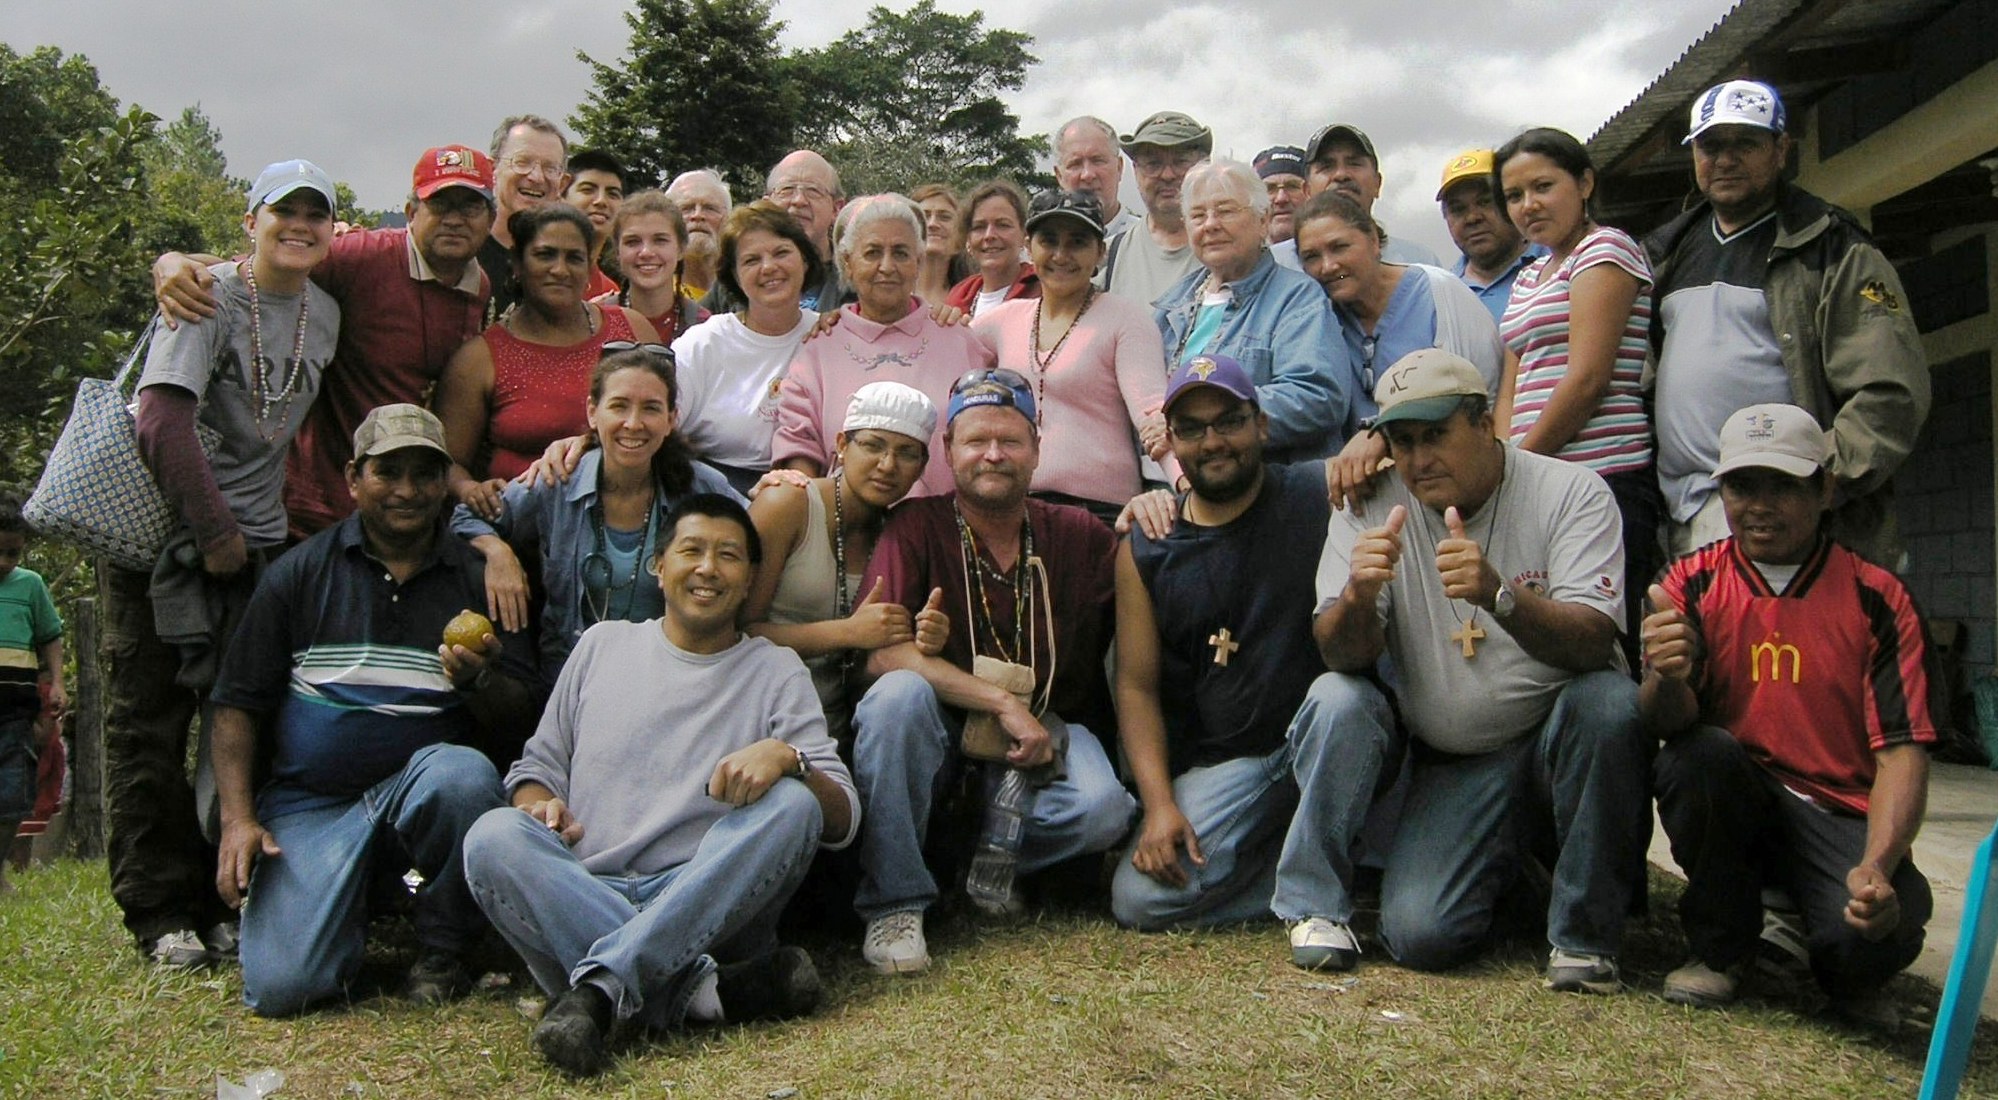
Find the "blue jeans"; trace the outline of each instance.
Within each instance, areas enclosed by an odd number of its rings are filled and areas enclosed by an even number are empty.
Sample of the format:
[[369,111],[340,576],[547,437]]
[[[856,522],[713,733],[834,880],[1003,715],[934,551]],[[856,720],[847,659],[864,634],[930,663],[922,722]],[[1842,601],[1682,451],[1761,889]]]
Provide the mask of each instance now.
[[[939,889],[921,854],[932,806],[961,759],[957,747],[963,718],[946,711],[930,684],[914,671],[898,670],[879,678],[855,709],[854,776],[863,808],[860,860],[862,874],[855,898],[855,911],[867,921],[897,911],[925,909],[938,898]],[[1026,822],[1019,869],[1028,873],[1079,855],[1107,850],[1124,837],[1137,803],[1119,782],[1099,740],[1085,728],[1071,723],[1065,776],[1038,791]]]
[[[647,1026],[666,1029],[682,1023],[689,1000],[720,958],[744,957],[773,944],[776,917],[804,877],[819,842],[823,818],[817,799],[804,783],[779,780],[758,801],[730,810],[711,827],[690,859],[664,871],[640,875],[593,875],[551,828],[511,806],[486,813],[466,837],[466,874],[478,904],[526,962],[540,987],[552,997],[586,981],[604,990],[623,1019],[640,1015]],[[588,828],[587,805],[580,811]]]
[[316,1001],[341,995],[361,967],[365,939],[367,889],[380,875],[376,860],[393,860],[392,871],[413,866],[426,880],[415,896],[415,935],[425,949],[457,954],[474,945],[486,924],[464,883],[461,840],[478,816],[504,803],[497,773],[481,752],[464,746],[439,744],[416,751],[401,771],[377,784],[353,802],[291,813],[263,822],[284,854],[259,860],[242,914],[240,952],[245,1002],[261,1016],[293,1015]]
[[1849,893],[1844,876],[1864,858],[1868,827],[1865,817],[1826,811],[1793,795],[1772,772],[1756,763],[1730,733],[1716,727],[1698,726],[1671,738],[1660,748],[1654,767],[1660,819],[1671,841],[1673,856],[1689,878],[1678,908],[1692,956],[1718,970],[1745,960],[1755,950],[1762,924],[1761,886],[1773,882],[1787,888],[1802,912],[1812,969],[1821,986],[1834,997],[1872,992],[1919,957],[1933,905],[1931,888],[1910,857],[1903,858],[1890,879],[1902,909],[1896,929],[1878,941],[1868,940],[1843,920]]
[[[1563,688],[1540,728],[1499,749],[1478,755],[1450,755],[1418,743],[1413,749],[1408,796],[1384,866],[1380,935],[1400,964],[1422,970],[1445,969],[1467,961],[1491,930],[1500,895],[1517,879],[1533,833],[1550,821],[1557,847],[1548,918],[1549,943],[1570,953],[1617,954],[1629,903],[1643,888],[1650,823],[1648,740],[1636,723],[1636,684],[1619,672],[1604,670],[1578,675]],[[1338,758],[1378,745],[1385,708],[1377,704],[1378,690],[1356,679],[1355,695],[1366,700],[1335,719]]]
[[[1111,888],[1112,911],[1120,923],[1141,929],[1239,923],[1275,915],[1287,922],[1318,915],[1343,923],[1352,919],[1351,881],[1358,838],[1373,798],[1401,755],[1402,739],[1383,696],[1358,678],[1328,672],[1313,681],[1279,749],[1266,756],[1240,758],[1189,770],[1173,780],[1174,799],[1194,830],[1207,863],[1198,867],[1182,854],[1180,864],[1188,879],[1184,886],[1172,887],[1141,872],[1131,863],[1135,839],[1116,869]],[[1353,737],[1335,737],[1332,724],[1353,710],[1370,711],[1373,721]]]

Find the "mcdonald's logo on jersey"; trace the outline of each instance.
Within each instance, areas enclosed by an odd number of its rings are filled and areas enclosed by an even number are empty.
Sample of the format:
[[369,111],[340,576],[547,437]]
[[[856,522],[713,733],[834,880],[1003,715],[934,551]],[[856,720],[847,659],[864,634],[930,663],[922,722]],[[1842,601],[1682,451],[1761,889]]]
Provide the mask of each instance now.
[[1781,632],[1771,633],[1768,639],[1750,647],[1751,682],[1762,682],[1764,658],[1768,659],[1769,682],[1776,683],[1782,681],[1785,658],[1789,663],[1789,681],[1794,684],[1801,682],[1802,664],[1802,653],[1795,645],[1781,642]]

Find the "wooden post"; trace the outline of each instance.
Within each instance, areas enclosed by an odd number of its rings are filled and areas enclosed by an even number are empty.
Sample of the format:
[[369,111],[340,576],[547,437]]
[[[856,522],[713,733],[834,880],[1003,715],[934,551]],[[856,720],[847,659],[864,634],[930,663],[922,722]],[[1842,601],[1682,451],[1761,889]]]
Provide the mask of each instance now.
[[69,852],[74,859],[97,860],[104,856],[103,792],[104,784],[104,715],[101,640],[98,601],[93,597],[81,597],[74,603],[73,624],[77,666],[74,707],[74,754],[71,760],[73,791],[70,806]]

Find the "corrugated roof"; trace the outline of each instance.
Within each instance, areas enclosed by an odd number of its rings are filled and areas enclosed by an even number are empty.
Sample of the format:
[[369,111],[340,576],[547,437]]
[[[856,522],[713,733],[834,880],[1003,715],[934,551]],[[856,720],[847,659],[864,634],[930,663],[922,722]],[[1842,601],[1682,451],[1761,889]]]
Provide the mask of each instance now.
[[1637,97],[1608,120],[1586,143],[1597,166],[1615,166],[1667,117],[1686,108],[1699,93],[1726,78],[1754,46],[1802,9],[1805,0],[1741,0]]

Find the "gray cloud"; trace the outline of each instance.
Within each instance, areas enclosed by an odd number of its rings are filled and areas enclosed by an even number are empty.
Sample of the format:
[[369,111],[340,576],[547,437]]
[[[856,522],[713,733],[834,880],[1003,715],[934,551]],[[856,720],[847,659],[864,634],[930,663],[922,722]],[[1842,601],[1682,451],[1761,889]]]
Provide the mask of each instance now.
[[[1381,150],[1387,183],[1380,213],[1400,233],[1448,253],[1433,201],[1433,181],[1444,160],[1465,146],[1497,143],[1526,125],[1553,124],[1585,136],[1630,100],[1731,6],[1730,0],[1696,0],[1680,5],[1562,0],[1530,5],[1409,0],[1332,6],[1265,0],[1160,5],[1129,0],[1020,0],[986,19],[1032,33],[1041,62],[1011,102],[1028,130],[1044,132],[1075,114],[1094,113],[1125,129],[1156,108],[1184,109],[1215,129],[1218,149],[1245,159],[1270,144],[1301,142],[1315,127],[1336,119],[1365,127]],[[0,19],[0,38],[22,52],[43,43],[88,56],[114,94],[168,117],[197,102],[221,129],[232,172],[247,176],[269,160],[306,155],[351,184],[368,207],[400,206],[415,155],[428,145],[456,141],[483,146],[499,117],[528,110],[564,120],[591,86],[578,49],[606,62],[623,55],[626,5],[592,0],[492,0],[480,6],[359,0],[324,7],[217,0],[194,9],[123,0],[70,0],[58,5],[10,4]],[[865,21],[866,0],[789,1],[778,6],[786,46],[816,46]],[[944,0],[946,9],[966,12],[982,5]]]

